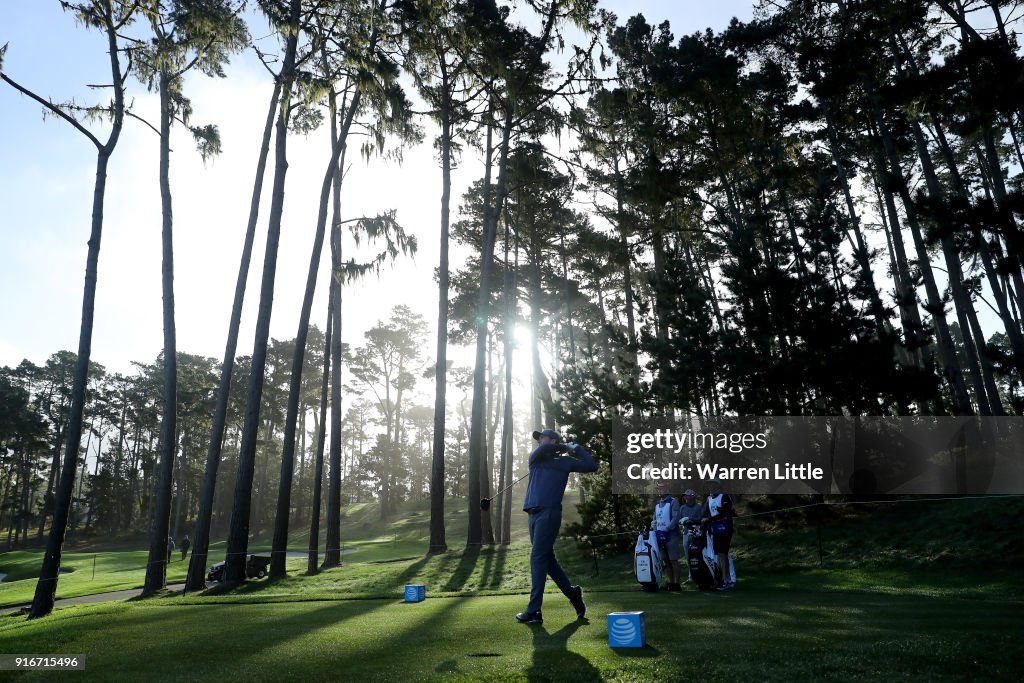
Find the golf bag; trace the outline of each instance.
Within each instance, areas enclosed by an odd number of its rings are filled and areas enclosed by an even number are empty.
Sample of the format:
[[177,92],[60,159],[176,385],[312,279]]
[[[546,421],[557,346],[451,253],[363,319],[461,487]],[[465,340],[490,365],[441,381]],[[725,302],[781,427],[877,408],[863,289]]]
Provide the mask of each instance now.
[[[713,549],[712,536],[709,531],[700,524],[695,523],[687,525],[687,531],[690,535],[688,551],[689,571],[694,582],[700,590],[712,590],[721,585],[720,571],[718,565],[718,558]],[[730,552],[728,556],[730,578],[731,582],[736,582],[735,566]]]
[[647,536],[642,533],[638,535],[634,561],[636,578],[645,591],[655,592],[659,590],[662,576],[662,557],[655,531],[651,530]]
[[[717,556],[714,552],[711,538],[713,538],[713,534],[711,534],[704,552],[710,563],[714,568],[716,572],[718,572],[718,560]],[[729,564],[729,580],[735,584],[736,579],[736,575],[734,562],[730,551],[727,555],[727,557]],[[720,572],[715,574],[720,577]]]
[[707,531],[702,525],[696,523],[687,525],[687,532],[689,536],[689,544],[687,553],[689,566],[688,567],[689,573],[699,590],[714,590],[720,582],[717,567],[717,559],[709,545],[709,539]]

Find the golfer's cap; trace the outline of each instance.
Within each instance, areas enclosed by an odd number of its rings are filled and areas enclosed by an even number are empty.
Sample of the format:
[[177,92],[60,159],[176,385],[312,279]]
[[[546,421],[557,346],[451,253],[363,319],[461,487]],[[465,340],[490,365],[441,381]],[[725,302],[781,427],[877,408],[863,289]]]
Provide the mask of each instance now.
[[562,441],[561,437],[558,433],[551,429],[545,429],[540,431],[534,431],[532,434],[534,439],[538,441],[541,436],[546,436],[554,439],[558,442]]
[[691,488],[689,488],[685,490],[683,495],[686,496],[696,496],[696,492]]

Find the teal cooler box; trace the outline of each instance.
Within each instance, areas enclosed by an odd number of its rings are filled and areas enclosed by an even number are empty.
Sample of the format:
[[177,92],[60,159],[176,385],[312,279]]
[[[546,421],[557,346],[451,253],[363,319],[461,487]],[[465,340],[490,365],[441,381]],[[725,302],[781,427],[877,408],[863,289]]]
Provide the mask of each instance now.
[[419,602],[425,600],[425,585],[405,585],[405,602]]
[[631,612],[615,612],[608,614],[608,632],[609,646],[615,648],[645,648],[646,642],[644,611],[633,611]]

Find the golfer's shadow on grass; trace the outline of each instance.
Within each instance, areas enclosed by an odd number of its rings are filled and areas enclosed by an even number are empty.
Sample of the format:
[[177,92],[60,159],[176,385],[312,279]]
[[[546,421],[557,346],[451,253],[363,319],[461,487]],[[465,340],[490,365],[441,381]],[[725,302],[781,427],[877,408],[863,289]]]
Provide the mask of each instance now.
[[589,620],[583,619],[571,622],[554,633],[549,633],[542,624],[529,624],[533,637],[533,664],[527,672],[527,680],[532,682],[564,680],[566,671],[573,672],[572,681],[602,681],[600,671],[583,656],[568,650],[568,639],[580,628],[590,624]]

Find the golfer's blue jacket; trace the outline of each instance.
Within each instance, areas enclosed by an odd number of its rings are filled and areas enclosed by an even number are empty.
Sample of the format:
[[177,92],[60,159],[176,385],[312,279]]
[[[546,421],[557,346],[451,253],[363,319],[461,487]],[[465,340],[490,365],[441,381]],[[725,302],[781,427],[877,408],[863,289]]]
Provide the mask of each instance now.
[[599,465],[582,446],[577,446],[576,453],[579,458],[564,455],[565,448],[564,444],[544,444],[538,446],[529,456],[529,469],[530,475],[523,506],[524,511],[535,509],[556,507],[560,509],[564,492],[570,472],[588,473],[597,471]]

